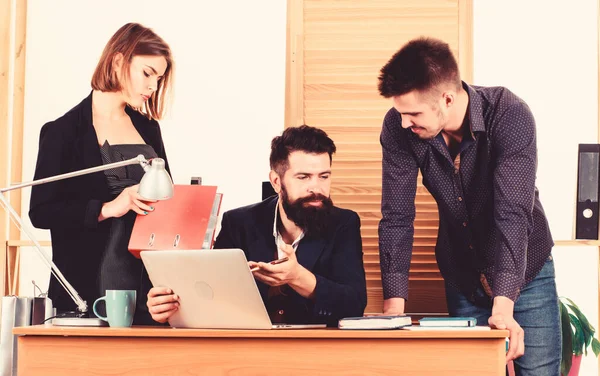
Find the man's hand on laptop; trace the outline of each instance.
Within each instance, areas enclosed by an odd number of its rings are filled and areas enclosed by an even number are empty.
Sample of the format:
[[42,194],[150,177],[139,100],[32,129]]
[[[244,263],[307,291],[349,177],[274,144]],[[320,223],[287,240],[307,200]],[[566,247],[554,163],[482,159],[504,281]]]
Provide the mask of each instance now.
[[274,265],[268,263],[251,261],[248,263],[250,268],[258,267],[258,270],[253,272],[254,277],[260,281],[270,286],[277,286],[288,285],[302,296],[308,298],[313,297],[316,284],[316,277],[308,270],[298,263],[295,252],[292,246],[286,244],[280,248],[289,259],[288,261]]
[[179,304],[179,296],[173,293],[171,289],[164,287],[153,287],[149,292],[147,296],[147,306],[152,317],[152,319],[160,323],[164,323],[178,310]]

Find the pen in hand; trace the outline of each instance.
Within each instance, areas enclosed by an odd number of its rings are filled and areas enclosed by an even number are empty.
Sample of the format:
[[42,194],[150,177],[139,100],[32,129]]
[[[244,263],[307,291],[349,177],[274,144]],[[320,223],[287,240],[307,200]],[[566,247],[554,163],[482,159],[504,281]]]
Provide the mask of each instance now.
[[[287,261],[290,259],[287,257],[283,257],[283,258],[271,261],[269,264],[274,265],[282,263]],[[250,269],[251,272],[254,272],[259,270],[260,269],[257,265],[256,267]]]

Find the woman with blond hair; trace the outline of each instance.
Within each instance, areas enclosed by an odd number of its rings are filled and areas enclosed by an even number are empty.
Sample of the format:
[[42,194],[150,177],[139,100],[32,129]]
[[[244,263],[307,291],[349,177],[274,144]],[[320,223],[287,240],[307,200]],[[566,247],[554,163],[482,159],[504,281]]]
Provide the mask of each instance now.
[[[107,43],[92,78],[92,91],[83,101],[56,120],[46,123],[41,129],[35,179],[43,178],[128,159],[142,154],[147,158],[159,157],[167,161],[158,120],[162,117],[173,73],[173,60],[169,46],[150,29],[135,23],[128,23],[120,28]],[[134,258],[128,251],[127,247],[136,215],[152,215],[152,202],[143,201],[137,192],[138,184],[144,172],[138,164],[33,187],[29,215],[34,226],[51,231],[53,260],[66,278],[90,305],[108,289],[137,289],[137,304],[134,324],[151,323],[145,304],[145,295],[151,286],[141,260]],[[74,311],[75,306],[66,292],[54,278],[50,280],[49,295],[58,312]]]

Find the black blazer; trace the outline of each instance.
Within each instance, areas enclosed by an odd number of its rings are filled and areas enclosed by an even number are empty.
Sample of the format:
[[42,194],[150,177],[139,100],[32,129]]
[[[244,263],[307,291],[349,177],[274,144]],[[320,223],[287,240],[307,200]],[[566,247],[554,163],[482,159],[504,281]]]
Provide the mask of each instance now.
[[[363,315],[367,299],[365,274],[363,264],[362,242],[360,231],[360,220],[357,214],[350,210],[333,207],[331,217],[330,230],[324,238],[305,237],[301,240],[296,253],[298,262],[314,274],[317,281],[314,301],[304,298],[291,289],[287,289],[288,301],[286,305],[290,315],[286,315],[289,323],[324,323],[335,327],[339,318]],[[277,251],[273,235],[274,214],[277,196],[273,196],[259,203],[226,212],[223,216],[221,229],[213,248],[241,248],[249,261],[271,262]],[[262,297],[268,309],[268,294],[269,286],[257,280],[257,282]]]
[[[110,200],[108,188],[104,172],[100,172],[32,187],[29,216],[33,225],[38,228],[50,229],[52,244],[52,258],[59,269],[90,307],[99,296],[97,285],[98,269],[109,233],[111,218],[99,223],[98,218],[103,203]],[[61,117],[44,125],[40,133],[39,149],[34,179],[38,179],[87,168],[102,165],[100,148],[92,121],[92,94]],[[142,114],[126,106],[126,111],[136,129],[146,143],[153,147],[158,156],[166,160],[166,156],[158,122],[148,119]],[[56,279],[50,278],[49,295],[58,311],[76,309],[75,304]]]

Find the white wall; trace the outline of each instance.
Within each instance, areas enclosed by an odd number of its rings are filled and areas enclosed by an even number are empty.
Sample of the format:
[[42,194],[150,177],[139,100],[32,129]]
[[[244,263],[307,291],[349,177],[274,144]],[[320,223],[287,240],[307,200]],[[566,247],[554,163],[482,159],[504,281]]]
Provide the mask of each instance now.
[[[579,143],[598,143],[598,47],[597,0],[560,1],[524,0],[487,1],[475,0],[474,8],[474,84],[488,86],[505,86],[525,100],[531,108],[537,122],[538,167],[537,186],[555,240],[571,240],[576,196],[577,148]],[[572,298],[596,327],[598,322],[598,249],[593,247],[556,247],[553,251],[557,276],[558,295]],[[597,375],[597,362],[592,356],[584,359],[580,376]]]
[[[204,185],[217,185],[223,194],[222,211],[259,201],[261,197],[261,182],[268,180],[270,140],[282,131],[284,126],[286,2],[281,0],[246,1],[242,0],[219,1],[105,0],[98,2],[71,0],[29,0],[28,5],[23,180],[32,180],[37,154],[39,131],[43,124],[64,114],[89,94],[91,76],[106,42],[119,27],[128,22],[138,22],[154,29],[171,47],[175,62],[174,98],[167,118],[160,122],[175,184],[189,184],[190,176],[202,176]],[[48,274],[31,249],[23,249],[21,275],[22,293],[29,294],[32,278],[47,290]],[[30,189],[24,189],[22,212],[27,216]],[[49,232],[37,230],[40,239],[49,239]]]

